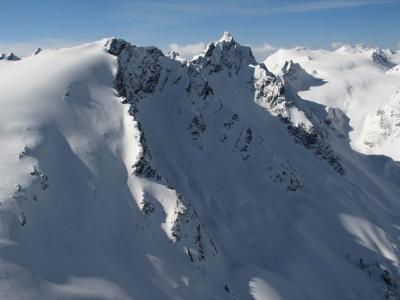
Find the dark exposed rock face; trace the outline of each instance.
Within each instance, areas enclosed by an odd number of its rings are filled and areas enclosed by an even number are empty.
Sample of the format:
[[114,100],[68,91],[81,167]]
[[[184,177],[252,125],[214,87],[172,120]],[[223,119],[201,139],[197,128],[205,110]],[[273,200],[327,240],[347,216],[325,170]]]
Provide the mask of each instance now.
[[33,55],[38,55],[41,51],[42,53],[42,49],[40,48],[36,48],[34,52],[33,51]]
[[[119,96],[124,97],[126,102],[130,104],[129,112],[135,117],[138,110],[138,105],[139,101],[155,91],[160,78],[161,66],[159,63],[159,59],[164,56],[161,50],[154,47],[137,47],[119,39],[111,39],[106,46],[109,53],[118,57],[118,68],[115,83]],[[157,171],[151,164],[151,155],[150,150],[147,146],[146,138],[139,122],[136,125],[140,133],[140,138],[141,150],[139,158],[133,167],[134,174],[150,178],[161,180],[161,178]]]
[[[293,136],[296,142],[311,150],[319,159],[327,161],[340,175],[345,175],[345,168],[341,165],[339,156],[334,151],[329,144],[327,137],[325,120],[320,119],[314,115],[313,110],[303,106],[301,98],[297,95],[297,91],[304,89],[308,89],[310,86],[322,84],[322,82],[308,74],[299,64],[291,62],[287,62],[283,69],[282,81],[278,80],[275,76],[268,71],[263,64],[259,66],[258,72],[259,76],[254,81],[256,100],[264,106],[266,106],[270,112],[278,117],[282,122],[286,124],[289,134]],[[303,123],[294,124],[291,115],[293,111],[302,112],[310,123],[307,125]]]
[[254,77],[253,87],[254,91],[256,100],[260,103],[268,106],[269,111],[283,120],[288,119],[287,110],[291,105],[291,104],[285,96],[283,83],[275,77],[272,73],[268,71],[264,64],[262,64],[256,67],[256,71],[259,75]]
[[[124,98],[123,102],[130,105],[129,111],[136,121],[135,125],[140,134],[139,141],[141,149],[139,156],[133,167],[133,174],[166,185],[168,180],[160,175],[152,161],[151,150],[148,145],[144,131],[138,117],[140,113],[140,104],[148,96],[162,91],[166,84],[176,85],[180,80],[169,81],[170,69],[162,69],[173,59],[164,55],[160,50],[154,47],[137,47],[122,40],[111,39],[106,46],[106,51],[118,57],[118,68],[115,83],[118,94]],[[173,237],[172,243],[182,243],[191,261],[198,263],[205,260],[209,257],[217,255],[217,250],[213,240],[204,229],[192,204],[186,204],[182,196],[177,192],[175,187],[168,186],[169,189],[175,192],[177,200],[169,226]],[[207,82],[201,81],[200,86],[194,83],[196,76],[190,68],[188,68],[189,85],[186,89],[191,93],[204,100],[213,93]],[[197,140],[207,128],[200,115],[194,117],[188,128],[191,132],[193,139]],[[157,208],[154,199],[145,197],[139,206],[144,216],[148,217],[155,213]],[[180,63],[174,61],[176,67],[181,67]]]
[[[266,108],[286,125],[289,134],[293,136],[296,142],[311,150],[319,159],[327,161],[338,173],[343,175],[345,171],[338,156],[330,146],[327,139],[325,120],[320,120],[312,114],[312,110],[305,109],[304,113],[311,124],[294,124],[291,118],[292,110],[304,111],[300,104],[301,99],[293,96],[301,84],[310,86],[322,83],[309,74],[298,64],[288,62],[284,68],[282,81],[269,72],[264,64],[257,64],[251,52],[250,48],[239,45],[230,34],[226,33],[218,42],[210,43],[204,52],[196,59],[190,62],[180,63],[174,59],[164,55],[160,50],[154,47],[137,47],[119,39],[112,39],[108,41],[107,48],[108,52],[118,57],[118,70],[116,76],[116,89],[125,102],[130,104],[130,113],[135,117],[139,110],[139,102],[152,94],[163,91],[166,85],[177,85],[181,82],[185,82],[186,99],[198,108],[200,100],[204,101],[200,110],[194,114],[190,123],[186,126],[198,149],[204,150],[204,142],[202,136],[207,128],[207,123],[202,115],[201,110],[210,105],[208,98],[218,102],[212,86],[207,78],[213,74],[226,71],[228,78],[248,69],[251,64],[254,69],[254,77],[250,81],[250,88],[254,93],[256,101]],[[140,132],[140,142],[142,149],[139,159],[133,167],[135,175],[162,180],[156,169],[151,163],[152,157],[141,124],[137,123],[137,127]],[[254,134],[251,127],[242,124],[242,129],[236,133],[234,151],[238,151],[244,162],[251,157],[251,144]],[[222,125],[228,130],[239,119],[239,115],[233,111],[233,118]],[[169,79],[171,68],[179,68],[183,70],[178,78]],[[220,141],[224,142],[229,138],[226,133],[220,137]],[[225,109],[222,102],[218,110]],[[308,82],[299,82],[300,77]],[[182,106],[176,111],[180,113]],[[285,91],[291,92],[286,95]]]
[[311,87],[324,85],[326,82],[309,74],[305,69],[303,69],[301,65],[292,61],[287,61],[282,69],[283,77],[282,75],[283,82],[284,80],[285,87],[296,93],[300,91],[310,90]]
[[130,103],[138,103],[140,99],[144,98],[146,94],[150,94],[154,92],[160,78],[161,66],[159,62],[160,58],[166,59],[162,51],[154,47],[137,47],[119,39],[113,39],[109,41],[108,52],[118,57],[118,63],[119,67],[116,76],[116,87],[119,94],[129,100]]
[[1,52],[0,56],[0,60],[15,61],[17,61],[21,59],[13,53],[11,52],[7,54],[2,54]]
[[225,69],[229,70],[229,74],[238,73],[242,68],[246,67],[250,64],[256,64],[256,61],[249,47],[245,47],[238,44],[228,32],[225,32],[222,38],[217,42],[210,43],[201,55],[195,60],[191,62],[196,65],[197,65],[211,73],[217,73]]
[[376,48],[372,53],[372,55],[371,55],[374,62],[387,68],[391,68],[395,66],[395,64],[389,61],[386,54],[385,53],[382,49]]

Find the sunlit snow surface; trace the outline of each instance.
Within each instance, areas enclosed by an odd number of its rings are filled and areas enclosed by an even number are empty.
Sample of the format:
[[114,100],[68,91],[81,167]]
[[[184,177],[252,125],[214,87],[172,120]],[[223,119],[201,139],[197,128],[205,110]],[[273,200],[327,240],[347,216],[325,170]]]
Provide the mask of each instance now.
[[[136,48],[136,57],[122,52],[119,62],[127,65],[125,84],[135,86],[137,79],[156,64],[159,77],[154,89],[136,103],[138,111],[133,114],[116,91],[117,57],[107,52],[111,39],[68,49],[46,50],[18,61],[0,61],[0,299],[240,299],[270,300],[281,299],[395,299],[399,297],[400,176],[399,153],[395,150],[400,141],[393,132],[397,128],[390,117],[386,118],[391,130],[388,138],[375,137],[378,122],[373,118],[380,108],[387,111],[397,107],[396,92],[400,86],[400,80],[395,67],[378,65],[368,54],[342,48],[334,52],[301,50],[279,51],[266,61],[267,68],[281,77],[285,61],[299,62],[304,71],[297,67],[292,77],[286,76],[287,99],[296,103],[285,111],[293,126],[313,127],[316,121],[310,117],[310,106],[318,117],[319,108],[333,122],[323,127],[328,138],[324,141],[339,158],[345,172],[341,175],[328,162],[300,143],[288,131],[288,126],[269,105],[259,100],[257,88],[274,78],[250,57],[248,48],[241,48],[228,33],[212,46],[216,49],[207,61],[205,52],[189,63],[162,56],[146,60],[145,55],[158,53],[151,48]],[[145,135],[147,159],[159,176],[135,176],[133,167],[143,153],[144,141],[140,134]],[[270,95],[279,93],[277,84],[263,86]],[[367,139],[374,138],[374,146],[365,148]],[[392,53],[391,61],[396,63],[397,56]]]
[[[285,49],[280,50],[266,59],[265,63],[270,70],[279,75],[285,62],[291,60],[300,64],[310,75],[323,80],[327,83],[302,90],[299,95],[305,99],[328,106],[342,109],[350,119],[351,133],[350,131],[351,145],[355,150],[368,154],[381,154],[389,156],[396,160],[400,160],[400,110],[400,53],[389,50],[372,49],[359,46],[343,46],[335,51],[319,50],[310,50],[305,48]],[[388,61],[383,60],[379,57],[385,57]]]

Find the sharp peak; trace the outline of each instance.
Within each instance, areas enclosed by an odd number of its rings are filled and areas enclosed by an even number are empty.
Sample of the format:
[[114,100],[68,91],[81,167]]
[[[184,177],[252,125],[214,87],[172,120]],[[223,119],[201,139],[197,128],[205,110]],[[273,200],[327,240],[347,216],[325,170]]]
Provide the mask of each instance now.
[[203,53],[199,55],[205,54],[210,52],[210,48],[212,50],[216,47],[220,48],[226,46],[233,46],[243,48],[249,48],[251,52],[251,50],[250,47],[239,44],[228,31],[225,31],[222,35],[220,39],[217,41],[210,42],[202,52]]
[[43,49],[39,47],[35,49],[32,55],[34,56],[40,54],[38,53],[42,52]]
[[235,42],[235,41],[232,35],[227,31],[225,31],[219,40],[219,42],[225,42],[230,43]]
[[209,43],[200,55],[194,57],[191,61],[192,62],[203,64],[205,66],[209,65],[211,61],[216,65],[224,65],[229,69],[233,67],[239,69],[243,64],[247,65],[251,64],[255,65],[257,62],[253,55],[250,47],[241,45],[237,43],[229,32],[224,32],[221,38],[217,41]]

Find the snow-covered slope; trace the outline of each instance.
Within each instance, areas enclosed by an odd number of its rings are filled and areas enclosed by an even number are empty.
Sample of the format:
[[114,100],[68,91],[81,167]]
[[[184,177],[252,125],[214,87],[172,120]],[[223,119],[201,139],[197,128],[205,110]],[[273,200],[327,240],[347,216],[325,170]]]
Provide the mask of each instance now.
[[[249,48],[239,44],[226,32],[219,41],[209,44],[204,52],[190,61],[179,61],[153,47],[137,47],[122,40],[109,39],[69,49],[39,51],[36,55],[16,61],[0,60],[0,202],[0,298],[11,299],[346,299],[397,299],[400,295],[399,253],[400,165],[388,157],[362,154],[353,150],[349,143],[351,113],[337,98],[327,108],[324,97],[314,100],[304,96],[303,90],[326,87],[333,77],[321,78],[296,61],[295,56],[275,69],[281,70],[278,78],[263,65],[256,62]],[[396,105],[395,96],[386,112],[389,116]]]
[[[308,74],[324,82],[324,84],[315,84],[304,87],[299,91],[302,98],[327,106],[341,109],[349,117],[352,130],[350,134],[351,144],[354,149],[366,154],[383,154],[391,157],[396,160],[400,160],[400,151],[395,150],[400,147],[400,138],[396,128],[387,131],[387,122],[393,127],[397,127],[396,116],[393,110],[396,105],[394,98],[400,88],[400,75],[399,71],[400,53],[390,50],[384,50],[377,48],[368,48],[360,46],[344,45],[335,51],[319,50],[310,50],[305,48],[283,49],[268,57],[265,62],[266,66],[276,74],[281,77],[283,67],[287,61],[292,61],[301,65]],[[381,111],[387,111],[384,118],[388,121],[380,121]],[[304,81],[306,77],[298,74],[299,81]]]

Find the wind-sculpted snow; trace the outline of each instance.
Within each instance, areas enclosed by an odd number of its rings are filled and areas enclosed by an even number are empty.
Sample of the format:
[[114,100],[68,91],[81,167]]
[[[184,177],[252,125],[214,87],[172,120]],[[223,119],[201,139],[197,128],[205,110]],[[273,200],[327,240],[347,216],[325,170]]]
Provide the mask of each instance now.
[[[343,105],[329,105],[306,98],[307,92],[328,88],[333,77],[322,76],[325,69],[311,70],[308,64],[318,60],[317,54],[304,48],[295,49],[293,57],[272,65],[272,69],[255,61],[250,48],[242,46],[226,32],[219,41],[211,43],[203,53],[191,60],[179,61],[176,55],[166,56],[156,47],[139,47],[119,39],[109,39],[69,49],[42,50],[17,62],[0,61],[0,102],[2,106],[0,122],[0,277],[0,298],[14,299],[397,299],[400,295],[398,222],[399,218],[400,165],[387,157],[360,154],[351,148],[352,112]],[[348,66],[354,57],[361,55],[383,75],[389,69],[367,53],[341,49],[334,57],[356,55],[350,59],[339,60],[338,67]],[[394,89],[389,107],[381,103],[384,121],[394,125],[396,98]],[[384,52],[389,62],[392,54]]]

